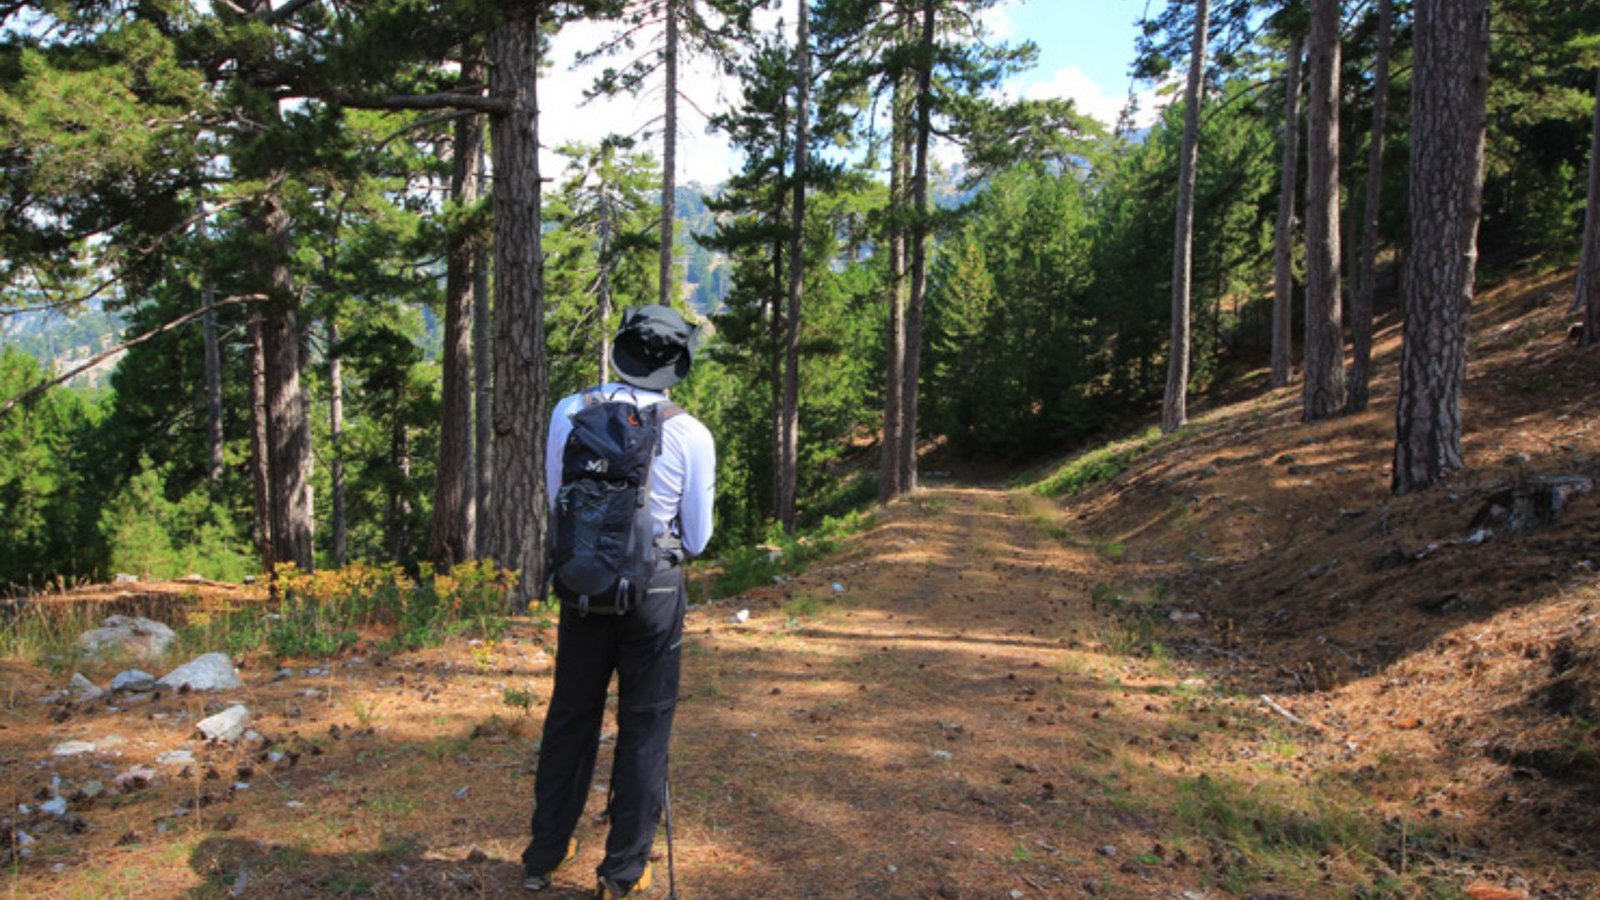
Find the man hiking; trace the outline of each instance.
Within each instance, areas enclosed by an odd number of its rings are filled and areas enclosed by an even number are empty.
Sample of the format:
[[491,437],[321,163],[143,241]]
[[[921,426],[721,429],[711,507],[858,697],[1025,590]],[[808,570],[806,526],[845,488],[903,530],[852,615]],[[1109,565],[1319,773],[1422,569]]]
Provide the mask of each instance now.
[[548,888],[557,869],[578,853],[573,834],[590,793],[608,685],[613,671],[618,674],[618,734],[615,746],[605,858],[597,869],[599,898],[639,895],[651,886],[650,850],[664,804],[669,740],[678,693],[686,596],[681,563],[704,550],[712,534],[715,452],[713,439],[703,424],[668,401],[664,392],[689,374],[694,328],[669,307],[653,305],[625,312],[610,355],[619,380],[566,397],[554,407],[547,444],[546,471],[552,505],[552,585],[561,602],[554,687],[539,749],[531,841],[522,855],[527,889]]

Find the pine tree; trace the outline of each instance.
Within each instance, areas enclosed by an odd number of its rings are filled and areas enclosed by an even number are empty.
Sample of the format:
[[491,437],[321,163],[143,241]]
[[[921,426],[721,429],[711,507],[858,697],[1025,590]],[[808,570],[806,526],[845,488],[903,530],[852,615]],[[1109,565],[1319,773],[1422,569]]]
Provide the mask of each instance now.
[[1289,37],[1285,78],[1284,119],[1278,207],[1275,235],[1270,382],[1275,388],[1288,385],[1293,374],[1294,244],[1299,155],[1301,71],[1304,53],[1302,36],[1296,32]]
[[1397,494],[1423,488],[1463,465],[1460,398],[1465,375],[1467,322],[1475,275],[1484,160],[1488,82],[1489,0],[1419,0],[1415,7],[1411,126],[1410,251],[1392,487]]
[[1311,30],[1308,47],[1311,90],[1308,130],[1308,164],[1306,234],[1307,259],[1303,418],[1310,422],[1334,415],[1343,410],[1345,398],[1344,356],[1340,290],[1339,170],[1340,26],[1341,3],[1337,0],[1311,0]]
[[1174,234],[1171,329],[1167,383],[1163,405],[1161,427],[1167,432],[1175,431],[1186,423],[1186,401],[1190,364],[1190,322],[1195,170],[1197,163],[1200,104],[1206,54],[1209,5],[1208,0],[1196,0],[1190,62],[1185,94],[1185,119],[1182,148],[1180,154]]
[[1362,206],[1362,234],[1359,264],[1356,272],[1351,325],[1353,350],[1346,404],[1346,410],[1355,414],[1368,406],[1370,378],[1377,253],[1383,168],[1383,157],[1387,125],[1387,101],[1393,13],[1392,0],[1376,0],[1378,20],[1377,47],[1373,80],[1373,108],[1364,200]]

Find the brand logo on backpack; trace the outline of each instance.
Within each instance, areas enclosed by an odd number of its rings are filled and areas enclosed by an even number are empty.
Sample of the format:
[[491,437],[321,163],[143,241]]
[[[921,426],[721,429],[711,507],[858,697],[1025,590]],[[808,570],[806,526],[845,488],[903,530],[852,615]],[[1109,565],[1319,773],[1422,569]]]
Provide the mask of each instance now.
[[630,400],[606,399],[593,389],[584,393],[582,408],[571,417],[572,428],[563,450],[562,482],[558,491],[552,533],[552,580],[556,595],[585,612],[623,613],[645,598],[657,559],[649,501],[652,464],[660,449],[661,425],[682,410],[668,403],[640,407]]

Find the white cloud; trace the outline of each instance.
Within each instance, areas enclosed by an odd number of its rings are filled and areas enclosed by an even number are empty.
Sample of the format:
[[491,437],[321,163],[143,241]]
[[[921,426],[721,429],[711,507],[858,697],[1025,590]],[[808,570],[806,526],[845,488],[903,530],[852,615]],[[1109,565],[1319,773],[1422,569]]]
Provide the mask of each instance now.
[[[1031,100],[1052,99],[1072,99],[1079,111],[1094,118],[1109,128],[1115,125],[1128,99],[1125,92],[1108,90],[1076,66],[1069,66],[1058,70],[1046,80],[1036,81],[1026,85],[1013,85],[1009,92],[1016,96]],[[1150,127],[1170,99],[1152,88],[1134,93],[1139,105],[1134,124],[1138,128]]]

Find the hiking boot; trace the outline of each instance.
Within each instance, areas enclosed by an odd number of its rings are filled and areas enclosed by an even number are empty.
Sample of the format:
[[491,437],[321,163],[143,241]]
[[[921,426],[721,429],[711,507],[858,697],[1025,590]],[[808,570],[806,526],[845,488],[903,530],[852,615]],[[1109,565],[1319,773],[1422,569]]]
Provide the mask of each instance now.
[[622,898],[638,896],[650,890],[653,882],[653,864],[647,862],[646,866],[638,879],[630,884],[623,883],[604,876],[600,877],[595,896],[599,900],[618,900]]
[[567,852],[564,858],[552,869],[542,874],[529,874],[525,875],[524,888],[530,891],[541,891],[551,886],[557,871],[563,866],[575,858],[579,848],[579,841],[575,838],[570,838]]

